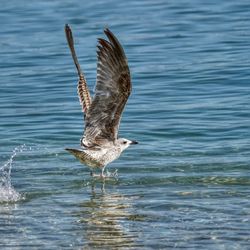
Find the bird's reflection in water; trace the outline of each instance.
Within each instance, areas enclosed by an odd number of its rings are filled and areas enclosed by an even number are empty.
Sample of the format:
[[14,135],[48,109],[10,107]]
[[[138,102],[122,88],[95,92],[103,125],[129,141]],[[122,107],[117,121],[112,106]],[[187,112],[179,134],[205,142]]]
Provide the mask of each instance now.
[[[101,247],[105,249],[128,248],[132,249],[135,245],[135,241],[137,238],[130,230],[131,225],[130,221],[133,216],[131,216],[131,212],[133,209],[132,205],[135,198],[126,197],[118,192],[117,190],[114,191],[104,187],[105,183],[101,184],[96,182],[92,187],[89,201],[81,203],[80,221],[84,226],[84,231],[83,231],[85,240],[87,241],[84,247],[95,248]],[[98,185],[104,185],[101,187]]]

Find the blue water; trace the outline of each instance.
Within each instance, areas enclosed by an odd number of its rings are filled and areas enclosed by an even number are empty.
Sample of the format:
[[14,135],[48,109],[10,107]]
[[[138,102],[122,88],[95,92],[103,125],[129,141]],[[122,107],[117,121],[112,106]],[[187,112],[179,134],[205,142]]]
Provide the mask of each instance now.
[[[195,0],[167,1],[163,0],[141,1],[96,1],[58,0],[28,1],[11,0],[1,1],[0,16],[1,21],[0,38],[0,182],[0,249],[139,249],[250,249],[250,76],[249,72],[250,58],[250,1],[201,1]],[[108,26],[116,35],[123,45],[127,55],[132,76],[133,90],[123,116],[120,132],[121,137],[138,140],[141,144],[130,148],[116,161],[109,165],[110,172],[118,169],[119,179],[102,182],[91,178],[88,170],[65,151],[65,147],[77,147],[82,134],[83,119],[76,91],[77,77],[64,34],[64,23],[70,23],[74,33],[77,53],[91,90],[94,86],[96,74],[96,37],[104,37],[103,29]]]

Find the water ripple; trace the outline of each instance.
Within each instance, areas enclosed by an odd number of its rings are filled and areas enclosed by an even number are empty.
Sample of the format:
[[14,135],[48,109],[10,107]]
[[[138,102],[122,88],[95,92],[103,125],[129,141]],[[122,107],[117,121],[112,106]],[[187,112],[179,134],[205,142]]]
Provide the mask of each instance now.
[[[116,1],[112,0],[84,1],[51,0],[25,2],[13,0],[1,2],[0,16],[4,22],[0,31],[1,74],[0,109],[0,225],[0,246],[4,248],[78,249],[87,248],[140,249],[204,248],[209,249],[249,249],[249,208],[250,114],[249,66],[250,30],[249,1],[177,1]],[[124,47],[131,70],[133,90],[122,118],[120,136],[140,141],[138,146],[128,149],[119,159],[108,166],[109,172],[118,169],[119,179],[103,182],[90,178],[89,169],[79,163],[65,151],[65,147],[78,147],[84,124],[76,89],[77,77],[64,34],[64,23],[69,23],[74,30],[76,51],[92,92],[96,79],[96,37],[103,37],[103,28],[108,27],[116,34]]]

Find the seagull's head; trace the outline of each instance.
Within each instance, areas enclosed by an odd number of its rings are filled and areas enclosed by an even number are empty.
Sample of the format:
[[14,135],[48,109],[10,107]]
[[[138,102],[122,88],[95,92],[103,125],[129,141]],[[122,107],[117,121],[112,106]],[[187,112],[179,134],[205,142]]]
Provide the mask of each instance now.
[[129,147],[130,145],[134,144],[138,144],[138,143],[137,141],[133,141],[123,138],[119,138],[118,141],[118,143],[122,151]]

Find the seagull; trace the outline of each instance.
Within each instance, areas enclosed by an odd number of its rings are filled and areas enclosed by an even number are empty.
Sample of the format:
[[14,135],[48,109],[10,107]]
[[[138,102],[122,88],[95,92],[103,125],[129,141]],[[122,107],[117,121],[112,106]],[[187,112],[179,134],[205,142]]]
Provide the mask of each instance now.
[[[104,31],[108,39],[99,38],[97,48],[97,76],[94,96],[92,98],[89,92],[86,80],[79,64],[74,47],[74,42],[72,32],[70,26],[66,23],[65,28],[66,36],[73,60],[76,67],[79,79],[77,88],[80,104],[84,114],[85,126],[83,135],[80,141],[81,149],[66,148],[66,150],[72,154],[82,163],[90,168],[92,176],[97,176],[102,178],[109,177],[104,171],[105,167],[120,156],[123,151],[133,144],[138,144],[138,141],[130,140],[123,138],[118,138],[118,132],[122,113],[131,92],[132,88],[129,69],[126,56],[120,43],[113,33],[107,27]],[[97,175],[92,172],[97,169],[101,169],[101,174]]]

